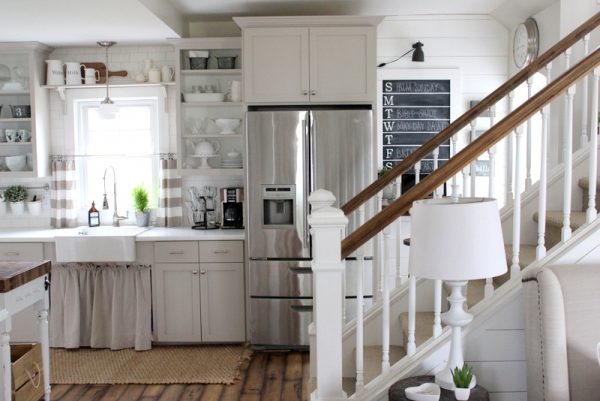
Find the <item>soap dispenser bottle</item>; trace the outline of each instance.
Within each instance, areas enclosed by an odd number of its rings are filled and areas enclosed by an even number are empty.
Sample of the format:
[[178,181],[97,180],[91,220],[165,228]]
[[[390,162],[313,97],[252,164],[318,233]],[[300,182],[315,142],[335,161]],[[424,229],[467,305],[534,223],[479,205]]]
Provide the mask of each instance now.
[[95,227],[100,226],[100,217],[99,212],[96,208],[95,206],[95,202],[93,201],[90,209],[88,213],[88,221],[89,227]]

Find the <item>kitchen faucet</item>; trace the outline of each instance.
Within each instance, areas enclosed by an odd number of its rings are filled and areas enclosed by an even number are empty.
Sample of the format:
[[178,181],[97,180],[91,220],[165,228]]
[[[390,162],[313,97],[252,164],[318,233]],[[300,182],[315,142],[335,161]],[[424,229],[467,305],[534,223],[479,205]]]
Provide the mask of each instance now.
[[113,186],[114,201],[113,226],[118,228],[120,225],[120,221],[128,218],[128,210],[125,216],[119,216],[117,209],[117,191],[116,174],[115,170],[113,166],[109,166],[105,169],[103,177],[104,185],[103,203],[102,210],[108,210],[109,206],[107,198],[106,183],[106,176],[109,168],[111,169],[113,174],[113,180],[114,188]]

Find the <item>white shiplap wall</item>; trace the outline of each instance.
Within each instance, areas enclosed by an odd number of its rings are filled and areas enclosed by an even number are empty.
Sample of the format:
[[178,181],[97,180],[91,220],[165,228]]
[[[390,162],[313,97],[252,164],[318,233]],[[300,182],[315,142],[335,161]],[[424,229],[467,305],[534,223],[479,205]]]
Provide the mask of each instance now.
[[[414,78],[418,80],[421,70],[458,69],[460,78],[458,109],[454,111],[454,115],[459,116],[469,107],[469,101],[482,99],[507,80],[509,76],[509,30],[492,17],[485,15],[419,15],[415,16],[387,16],[378,27],[377,50],[378,63],[392,61],[410,49],[413,43],[420,41],[424,44],[425,62],[412,62],[409,55],[396,62],[378,70],[380,76],[384,70],[387,77],[396,70],[405,78],[406,71],[415,70]],[[505,182],[504,176],[505,160],[504,142],[498,145],[496,168],[498,173],[496,181],[497,186],[496,193],[499,197],[500,204],[504,204]],[[464,146],[469,131],[465,130],[459,135],[459,149]],[[480,178],[481,192],[476,195],[487,195],[485,178]],[[481,118],[478,123],[481,130],[488,126],[488,119]],[[381,140],[377,138],[378,148],[377,159],[381,162]],[[505,112],[505,103],[499,105],[498,112],[501,117]]]

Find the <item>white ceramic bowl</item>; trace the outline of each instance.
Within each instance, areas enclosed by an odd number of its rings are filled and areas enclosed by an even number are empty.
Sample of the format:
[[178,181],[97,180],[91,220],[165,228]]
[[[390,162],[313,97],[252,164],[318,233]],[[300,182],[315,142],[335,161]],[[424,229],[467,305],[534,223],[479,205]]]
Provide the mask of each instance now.
[[225,97],[225,93],[184,93],[184,101],[187,102],[223,102]]
[[215,122],[216,126],[221,130],[220,134],[235,134],[235,130],[239,127],[241,123],[241,119],[239,119],[220,118],[222,119],[216,119]]
[[26,165],[26,156],[24,155],[17,155],[15,156],[6,156],[5,161],[6,165],[10,171],[23,171]]

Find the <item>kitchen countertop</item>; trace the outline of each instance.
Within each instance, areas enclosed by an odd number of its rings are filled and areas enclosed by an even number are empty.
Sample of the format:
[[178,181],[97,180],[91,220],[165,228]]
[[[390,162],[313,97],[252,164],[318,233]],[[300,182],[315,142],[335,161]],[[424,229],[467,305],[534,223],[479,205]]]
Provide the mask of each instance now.
[[[211,230],[195,230],[185,227],[168,228],[156,227],[152,227],[135,237],[137,241],[174,241],[197,240],[245,240],[245,234],[243,229]],[[10,229],[0,229],[0,243],[5,242],[54,242],[55,237],[60,234],[63,229],[41,228],[12,228]],[[87,228],[92,230],[94,228]]]

